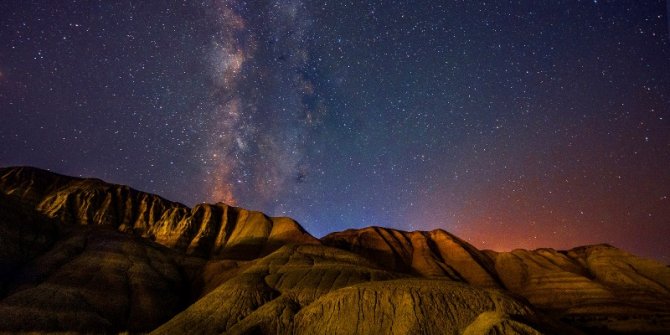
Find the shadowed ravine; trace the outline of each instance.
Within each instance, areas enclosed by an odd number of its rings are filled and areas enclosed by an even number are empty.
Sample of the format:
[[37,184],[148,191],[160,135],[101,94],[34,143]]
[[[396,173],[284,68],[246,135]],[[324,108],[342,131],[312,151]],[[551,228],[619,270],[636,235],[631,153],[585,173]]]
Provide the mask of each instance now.
[[0,168],[0,332],[72,332],[90,333],[133,332],[215,334],[539,334],[578,334],[583,333],[660,334],[670,332],[670,267],[657,262],[640,258],[608,245],[585,246],[565,251],[546,249],[499,252],[478,249],[446,231],[411,232],[375,227],[331,233],[320,240],[312,236],[291,218],[271,218],[261,213],[221,204],[201,204],[192,208],[123,186],[92,179],[72,178],[33,168]]

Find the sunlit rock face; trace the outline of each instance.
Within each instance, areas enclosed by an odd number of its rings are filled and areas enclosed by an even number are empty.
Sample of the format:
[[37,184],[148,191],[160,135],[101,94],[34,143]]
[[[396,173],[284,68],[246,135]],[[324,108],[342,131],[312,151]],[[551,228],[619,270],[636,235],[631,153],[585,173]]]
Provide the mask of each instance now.
[[457,281],[463,281],[480,286],[496,288],[501,287],[501,283],[494,270],[494,264],[490,258],[466,242],[443,230],[436,230],[428,232],[407,232],[379,227],[371,227],[358,230],[350,230],[329,234],[322,239],[323,243],[355,252],[375,261],[385,267],[396,271],[410,273],[425,277],[444,277]]
[[378,227],[360,229],[333,233],[324,237],[323,243],[358,253],[382,267],[424,277],[439,277],[469,284],[476,287],[504,289],[515,296],[523,297],[536,308],[561,318],[588,330],[607,329],[624,332],[637,331],[659,331],[669,326],[670,316],[670,267],[654,261],[640,258],[608,245],[583,246],[566,251],[557,251],[552,249],[518,250],[507,252],[480,251],[454,236],[441,230],[426,232],[407,232]]
[[539,334],[540,332],[528,324],[537,324],[537,317],[530,307],[498,291],[478,288],[446,280],[404,279],[354,285],[323,296],[302,310],[296,315],[294,328],[296,333],[303,334],[335,333],[352,334],[378,334],[391,332],[397,334],[485,334],[489,333],[522,334]]
[[0,168],[0,332],[51,332],[96,333],[135,332],[213,334],[365,334],[493,334],[668,333],[670,327],[670,268],[607,245],[586,246],[564,251],[545,249],[506,252],[482,251],[443,230],[412,232],[376,227],[332,233],[319,241],[292,219],[268,217],[264,214],[222,204],[200,204],[192,208],[124,186],[109,184],[99,180],[68,177],[33,168]]
[[138,235],[187,254],[204,257],[224,255],[228,258],[254,258],[268,253],[286,243],[318,243],[315,239],[293,220],[288,218],[272,218],[260,213],[222,204],[200,204],[191,209],[181,204],[168,201],[158,196],[137,191],[126,186],[112,185],[99,180],[70,178],[31,168],[2,169],[0,183],[5,194],[24,199],[40,213],[64,223],[79,225],[100,225],[113,227],[120,231]]

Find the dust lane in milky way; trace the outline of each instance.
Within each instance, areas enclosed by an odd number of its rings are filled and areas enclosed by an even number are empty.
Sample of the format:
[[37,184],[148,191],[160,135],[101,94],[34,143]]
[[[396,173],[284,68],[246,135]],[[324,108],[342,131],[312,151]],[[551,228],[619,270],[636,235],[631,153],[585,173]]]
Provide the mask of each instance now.
[[67,174],[97,177],[131,186],[188,204],[223,201],[277,215],[291,215],[315,235],[348,228],[378,225],[409,230],[443,228],[480,247],[498,249],[548,247],[565,248],[583,244],[605,242],[647,256],[670,262],[670,172],[670,52],[667,8],[664,1],[386,1],[240,1],[236,0],[111,2],[85,1],[38,2],[11,0],[0,4],[0,165],[32,165]]
[[219,1],[214,3],[214,20],[219,28],[214,35],[211,50],[211,64],[214,84],[212,91],[213,108],[207,132],[208,136],[202,160],[205,172],[202,189],[210,192],[207,200],[237,204],[236,197],[241,197],[241,204],[250,203],[267,210],[274,211],[281,207],[280,199],[284,198],[296,178],[302,178],[309,167],[304,159],[305,147],[311,140],[310,134],[316,125],[316,111],[307,101],[314,98],[313,85],[303,72],[309,57],[304,45],[310,22],[309,13],[301,2],[275,2],[252,8],[239,1]]

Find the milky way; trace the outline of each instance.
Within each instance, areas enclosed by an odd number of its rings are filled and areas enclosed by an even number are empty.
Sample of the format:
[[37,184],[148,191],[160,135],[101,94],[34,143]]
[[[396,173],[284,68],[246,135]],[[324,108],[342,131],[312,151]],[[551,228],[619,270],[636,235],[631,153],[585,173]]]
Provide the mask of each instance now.
[[213,108],[206,133],[208,137],[203,156],[205,175],[203,188],[211,192],[209,199],[231,203],[251,204],[273,212],[282,206],[281,200],[291,190],[293,182],[303,180],[308,172],[309,167],[304,158],[306,146],[311,140],[310,135],[317,125],[317,113],[323,112],[315,109],[316,104],[307,102],[315,99],[312,84],[303,72],[309,56],[305,48],[306,33],[310,23],[309,14],[303,4],[297,1],[257,2],[252,6],[240,1],[219,1],[213,6],[215,19],[218,29],[214,35],[209,56],[211,62],[213,86],[212,94]]
[[377,225],[409,230],[443,228],[482,248],[501,249],[548,247],[564,248],[593,243],[609,243],[636,253],[670,262],[670,142],[670,50],[667,10],[665,1],[294,1],[40,1],[0,1],[0,165],[32,165],[71,175],[89,176],[127,185],[187,204],[221,201],[275,215],[292,216],[315,236],[349,228]]

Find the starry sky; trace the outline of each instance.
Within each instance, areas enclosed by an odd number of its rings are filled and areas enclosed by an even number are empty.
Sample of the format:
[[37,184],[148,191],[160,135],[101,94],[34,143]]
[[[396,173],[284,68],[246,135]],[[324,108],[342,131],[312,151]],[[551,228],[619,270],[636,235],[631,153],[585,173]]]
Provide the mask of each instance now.
[[285,0],[121,1],[45,1],[7,0],[0,2],[0,166],[31,165],[66,174],[98,178],[135,187],[188,205],[217,201],[295,218],[316,237],[338,230],[375,225],[410,230],[446,229],[480,248],[499,250],[542,247],[565,248],[594,243],[606,243],[670,263],[670,35],[666,1],[330,1]]

